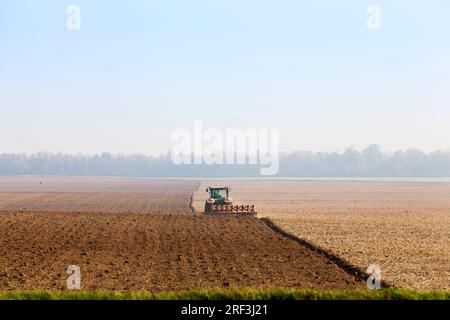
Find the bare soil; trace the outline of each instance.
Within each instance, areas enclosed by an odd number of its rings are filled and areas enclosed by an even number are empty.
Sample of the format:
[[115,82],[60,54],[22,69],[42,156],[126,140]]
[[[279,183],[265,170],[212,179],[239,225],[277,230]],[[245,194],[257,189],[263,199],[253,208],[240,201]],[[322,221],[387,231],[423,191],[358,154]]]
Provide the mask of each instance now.
[[66,290],[67,270],[68,265],[78,265],[81,269],[81,289],[87,290],[151,291],[155,292],[185,290],[195,288],[269,288],[278,287],[308,289],[341,289],[364,288],[364,284],[325,257],[308,249],[294,241],[275,233],[257,218],[227,217],[211,217],[193,213],[190,207],[191,196],[198,188],[199,182],[166,180],[96,178],[60,178],[21,177],[17,178],[0,178],[0,290]]
[[108,213],[125,213],[129,212],[142,213],[164,213],[193,214],[189,205],[192,193],[198,188],[199,182],[180,180],[159,180],[120,178],[63,177],[0,177],[0,211],[49,212],[85,212]]
[[256,218],[210,217],[198,215],[167,215],[135,213],[76,213],[2,212],[0,216],[0,290],[21,290],[32,289],[65,290],[68,276],[65,272],[68,265],[80,265],[82,290],[170,291],[197,288],[264,288],[275,287],[319,289],[340,289],[363,288],[363,284],[324,257],[272,231]]

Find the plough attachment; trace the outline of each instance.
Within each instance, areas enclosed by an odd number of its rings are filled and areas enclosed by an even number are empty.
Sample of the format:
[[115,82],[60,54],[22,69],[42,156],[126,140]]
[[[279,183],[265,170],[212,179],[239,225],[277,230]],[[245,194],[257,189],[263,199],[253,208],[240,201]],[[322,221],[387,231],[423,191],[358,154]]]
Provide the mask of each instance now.
[[207,211],[206,213],[215,214],[229,214],[248,215],[256,215],[255,206],[253,205],[211,205]]

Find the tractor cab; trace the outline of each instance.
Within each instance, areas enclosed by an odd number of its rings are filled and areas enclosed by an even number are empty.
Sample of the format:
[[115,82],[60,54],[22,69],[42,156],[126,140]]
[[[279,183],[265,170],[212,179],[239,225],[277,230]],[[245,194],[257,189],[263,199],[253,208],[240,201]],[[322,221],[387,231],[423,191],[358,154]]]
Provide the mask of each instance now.
[[210,196],[208,200],[209,203],[219,205],[227,204],[231,204],[231,199],[229,198],[229,194],[230,188],[228,187],[220,187],[214,188],[208,187],[205,192],[209,192]]

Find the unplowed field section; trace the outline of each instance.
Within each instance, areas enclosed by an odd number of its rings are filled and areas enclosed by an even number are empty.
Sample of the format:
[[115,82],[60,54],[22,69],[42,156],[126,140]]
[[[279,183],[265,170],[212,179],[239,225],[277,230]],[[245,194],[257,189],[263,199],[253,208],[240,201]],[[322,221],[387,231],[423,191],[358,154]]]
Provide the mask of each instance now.
[[323,257],[292,241],[278,235],[255,218],[208,217],[200,215],[167,215],[136,213],[75,213],[3,212],[0,216],[0,290],[44,289],[61,290],[66,289],[67,265],[79,265],[81,269],[81,281],[83,290],[147,290],[154,291],[181,290],[194,288],[247,287],[255,288],[280,287],[327,289],[340,289],[363,288],[363,284]]
[[94,178],[28,177],[0,177],[0,211],[85,212],[109,213],[120,212],[163,213],[192,214],[189,204],[191,195],[198,188],[198,182],[170,180],[124,179],[114,178]]
[[424,290],[450,289],[450,183],[412,182],[327,182],[305,181],[209,181],[202,184],[194,198],[194,207],[201,211],[206,195],[204,191],[207,185],[230,185],[233,189],[233,197],[236,202],[255,203],[259,216],[268,217],[277,225],[288,232],[340,257],[363,270],[371,264],[378,264],[381,269],[383,279],[397,287]]

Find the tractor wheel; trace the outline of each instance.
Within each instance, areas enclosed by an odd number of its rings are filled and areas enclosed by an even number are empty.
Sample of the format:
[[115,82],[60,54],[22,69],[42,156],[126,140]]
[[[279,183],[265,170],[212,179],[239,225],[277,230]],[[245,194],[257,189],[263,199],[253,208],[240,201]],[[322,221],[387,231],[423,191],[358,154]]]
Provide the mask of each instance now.
[[207,203],[205,203],[205,213],[211,213],[212,209],[211,211],[211,208],[213,204]]

